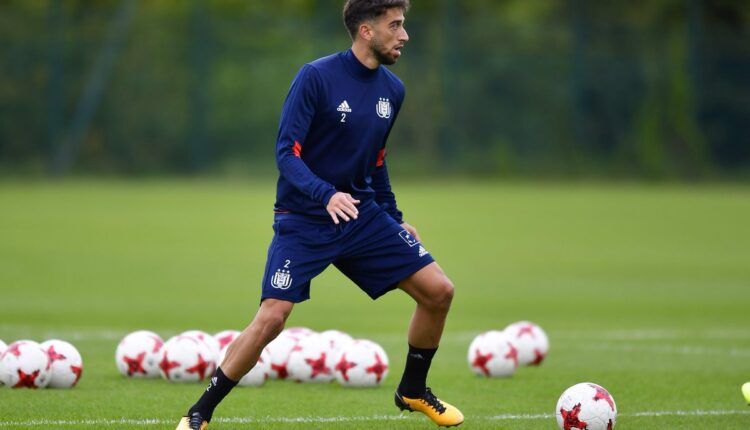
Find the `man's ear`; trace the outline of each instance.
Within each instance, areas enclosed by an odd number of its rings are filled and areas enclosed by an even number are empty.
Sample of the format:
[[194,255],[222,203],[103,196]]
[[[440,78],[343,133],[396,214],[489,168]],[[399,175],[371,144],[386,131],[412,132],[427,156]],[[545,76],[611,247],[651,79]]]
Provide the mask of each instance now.
[[358,33],[359,37],[363,39],[363,40],[370,41],[372,38],[373,34],[373,30],[372,26],[368,23],[362,23],[359,27],[359,31]]

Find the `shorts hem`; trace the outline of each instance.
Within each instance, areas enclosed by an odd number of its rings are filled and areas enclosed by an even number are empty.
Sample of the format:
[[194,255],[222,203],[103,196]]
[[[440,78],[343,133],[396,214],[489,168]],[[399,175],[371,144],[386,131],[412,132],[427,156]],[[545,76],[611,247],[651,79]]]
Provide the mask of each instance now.
[[261,304],[265,299],[273,299],[285,301],[293,303],[300,303],[308,300],[311,298],[308,296],[304,297],[294,298],[289,297],[282,294],[269,294],[263,293],[260,299]]
[[430,258],[421,259],[416,263],[409,266],[397,272],[392,277],[386,287],[373,291],[365,291],[371,299],[375,300],[389,292],[397,288],[399,283],[428,265],[436,261],[430,255]]

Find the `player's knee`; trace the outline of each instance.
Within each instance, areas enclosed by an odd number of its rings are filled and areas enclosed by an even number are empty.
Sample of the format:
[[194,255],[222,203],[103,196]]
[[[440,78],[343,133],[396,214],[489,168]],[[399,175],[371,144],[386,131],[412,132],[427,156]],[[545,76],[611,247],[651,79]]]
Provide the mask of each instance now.
[[291,311],[291,307],[281,306],[271,306],[271,307],[264,309],[261,315],[259,315],[261,330],[264,338],[268,341],[273,339],[280,334],[284,327],[285,322]]
[[447,312],[451,305],[454,294],[454,287],[449,278],[443,277],[439,283],[435,287],[432,295],[431,306],[435,312]]
[[262,323],[262,330],[264,335],[263,337],[270,341],[280,334],[284,327],[286,317],[283,313],[279,312],[271,312],[264,316]]

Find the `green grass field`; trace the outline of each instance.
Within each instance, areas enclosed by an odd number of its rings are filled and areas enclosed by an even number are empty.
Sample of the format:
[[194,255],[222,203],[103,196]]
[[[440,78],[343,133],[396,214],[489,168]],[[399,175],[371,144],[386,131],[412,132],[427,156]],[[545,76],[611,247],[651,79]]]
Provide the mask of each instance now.
[[[430,383],[439,396],[460,407],[467,417],[463,428],[556,429],[552,413],[561,391],[577,382],[594,381],[610,389],[619,409],[617,429],[750,429],[750,409],[740,395],[740,384],[750,380],[750,188],[737,186],[689,186],[494,184],[465,182],[399,184],[396,189],[406,219],[418,228],[427,247],[457,285],[456,297],[441,347],[432,368]],[[2,340],[63,338],[77,345],[85,360],[81,383],[73,390],[0,390],[0,428],[170,428],[202,391],[204,384],[178,385],[159,380],[129,380],[119,376],[113,361],[118,338],[135,329],[152,329],[165,337],[196,327],[213,333],[228,328],[242,329],[255,312],[271,228],[272,182],[247,184],[187,181],[129,182],[0,183],[0,336]],[[395,291],[374,303],[332,268],[313,282],[312,300],[296,307],[289,322],[319,330],[336,328],[380,342],[390,354],[391,371],[381,388],[360,390],[331,385],[304,385],[272,380],[263,387],[236,389],[217,410],[212,429],[259,428],[421,429],[434,427],[423,416],[399,414],[391,400],[403,366],[406,347],[405,332],[413,305],[406,295]],[[466,364],[466,352],[473,335],[522,319],[531,319],[546,328],[552,345],[548,360],[539,368],[521,368],[512,379],[491,380],[474,377]]]

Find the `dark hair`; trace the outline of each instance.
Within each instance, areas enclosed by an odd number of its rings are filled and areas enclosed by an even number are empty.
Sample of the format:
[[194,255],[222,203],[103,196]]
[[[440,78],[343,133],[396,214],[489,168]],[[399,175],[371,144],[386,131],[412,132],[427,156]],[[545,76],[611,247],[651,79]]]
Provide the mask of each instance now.
[[360,25],[363,21],[373,19],[383,15],[388,9],[395,8],[399,8],[406,12],[410,6],[410,0],[347,0],[343,9],[343,15],[344,23],[352,39],[356,37]]

